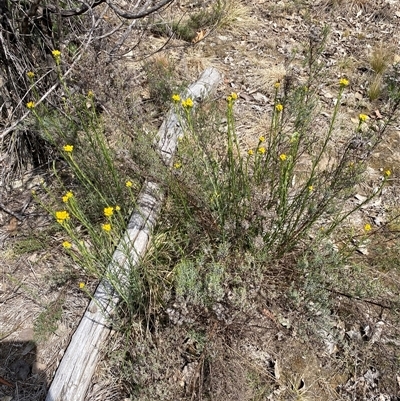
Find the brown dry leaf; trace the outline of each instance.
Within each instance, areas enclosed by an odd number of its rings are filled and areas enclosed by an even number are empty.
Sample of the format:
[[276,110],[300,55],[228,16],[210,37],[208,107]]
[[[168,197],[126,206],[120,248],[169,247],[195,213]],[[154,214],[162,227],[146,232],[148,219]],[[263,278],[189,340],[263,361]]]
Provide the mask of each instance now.
[[204,40],[205,34],[205,30],[201,30],[197,32],[195,37],[192,41],[192,43],[196,43],[202,40],[203,38]]
[[263,315],[271,320],[276,323],[276,318],[272,312],[265,308],[261,310]]
[[18,229],[18,222],[17,218],[13,217],[12,217],[8,225],[4,226],[4,229],[11,235],[16,234],[16,233]]

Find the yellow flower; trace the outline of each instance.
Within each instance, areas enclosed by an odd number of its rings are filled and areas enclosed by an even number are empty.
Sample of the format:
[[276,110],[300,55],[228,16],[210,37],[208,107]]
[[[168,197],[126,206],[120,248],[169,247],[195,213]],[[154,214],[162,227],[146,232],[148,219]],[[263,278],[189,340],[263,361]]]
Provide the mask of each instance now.
[[72,245],[70,242],[66,241],[65,240],[62,244],[62,245],[65,249],[69,249],[73,246]]
[[180,102],[181,98],[180,98],[179,94],[175,94],[171,96],[173,97],[172,98],[173,102],[177,103]]
[[111,230],[111,224],[107,223],[108,224],[102,224],[102,229],[107,232],[110,232]]
[[228,103],[231,103],[232,102],[232,98],[229,94],[229,97],[228,95],[226,99]]
[[313,187],[311,184],[309,187],[308,185],[308,189],[311,193],[312,192],[314,188]]
[[112,216],[114,212],[114,208],[112,207],[107,207],[105,208],[104,209],[104,214],[106,217],[110,217]]
[[85,283],[81,282],[79,284],[79,288],[82,289],[85,287]]
[[28,109],[33,109],[35,106],[35,102],[31,101],[27,103],[26,106]]
[[174,163],[173,167],[176,169],[180,169],[182,166],[183,165],[179,162],[175,162],[177,163]]
[[70,216],[68,212],[64,210],[65,211],[56,211],[55,216],[58,223],[61,224],[66,220],[67,220],[71,217]]
[[89,98],[93,98],[94,96],[94,92],[91,90],[89,90],[87,95]]
[[281,104],[277,104],[275,107],[275,109],[279,112],[281,112],[283,109],[283,105]]
[[188,109],[192,108],[194,104],[193,103],[192,99],[190,98],[185,99],[187,100],[182,101],[182,104],[183,108]]
[[67,203],[69,199],[73,197],[73,193],[70,191],[69,191],[62,197],[62,201],[65,203]]
[[266,153],[266,151],[265,147],[259,147],[257,150],[259,154],[263,154],[262,155]]
[[133,185],[133,183],[132,182],[128,180],[129,181],[126,181],[125,185],[127,188],[131,188]]
[[388,177],[391,175],[391,171],[389,169],[385,171],[384,174],[387,178]]
[[232,92],[230,96],[231,96],[232,100],[237,100],[238,96],[237,93],[233,92]]
[[367,232],[371,231],[372,228],[370,224],[368,222],[366,225],[365,223],[364,230]]
[[365,114],[359,114],[359,121],[361,122],[365,122],[369,117]]
[[280,154],[279,157],[281,161],[283,161],[287,160],[287,155],[285,154]]
[[72,146],[74,145],[64,145],[63,148],[64,151],[68,153],[72,153],[74,147]]
[[52,54],[54,58],[57,58],[61,56],[61,52],[58,50],[54,50],[53,49]]
[[251,149],[248,150],[248,155],[250,156],[254,154],[254,151]]
[[27,74],[28,78],[31,79],[35,76],[34,72],[30,71],[28,71]]
[[274,85],[275,88],[278,89],[279,89],[280,85],[281,85],[280,82],[276,82]]
[[121,210],[120,206],[118,204],[117,206],[116,204],[115,209],[117,212]]
[[260,136],[259,139],[260,142],[265,142],[265,137],[264,136]]
[[349,85],[349,80],[348,80],[345,78],[341,78],[339,82],[339,83],[341,87],[345,87]]

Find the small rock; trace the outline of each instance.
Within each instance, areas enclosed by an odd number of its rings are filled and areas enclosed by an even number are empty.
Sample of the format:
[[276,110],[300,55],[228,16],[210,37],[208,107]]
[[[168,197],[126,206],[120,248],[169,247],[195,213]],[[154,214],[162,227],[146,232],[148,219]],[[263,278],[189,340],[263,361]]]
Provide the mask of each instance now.
[[267,103],[268,100],[266,96],[259,92],[257,92],[252,95],[255,101],[256,100],[257,102],[266,103]]
[[32,367],[32,374],[38,374],[46,370],[46,365],[38,362],[35,362]]

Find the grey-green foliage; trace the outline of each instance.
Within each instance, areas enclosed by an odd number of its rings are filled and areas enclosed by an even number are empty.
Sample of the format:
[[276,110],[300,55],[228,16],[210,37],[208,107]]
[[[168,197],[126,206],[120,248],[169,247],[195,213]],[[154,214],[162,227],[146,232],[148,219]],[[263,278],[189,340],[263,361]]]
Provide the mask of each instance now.
[[192,302],[197,303],[200,301],[202,292],[202,286],[199,271],[199,265],[194,260],[182,259],[178,264],[176,268],[176,274],[175,278],[176,282],[176,291],[178,296],[184,296],[191,300]]
[[184,298],[188,301],[194,304],[203,305],[210,304],[223,298],[225,292],[223,286],[225,274],[225,270],[223,265],[212,260],[207,262],[206,257],[202,256],[194,260],[188,259],[182,259],[177,265],[175,273],[175,282],[177,295]]

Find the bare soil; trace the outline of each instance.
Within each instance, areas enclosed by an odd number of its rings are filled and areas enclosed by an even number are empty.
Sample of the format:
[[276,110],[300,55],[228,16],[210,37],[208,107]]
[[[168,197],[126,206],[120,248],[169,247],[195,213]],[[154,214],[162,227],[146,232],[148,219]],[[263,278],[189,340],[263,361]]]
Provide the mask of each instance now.
[[[366,272],[332,269],[332,277],[353,276],[355,281],[375,275],[384,284],[381,290],[371,288],[370,294],[358,297],[345,292],[322,291],[327,282],[318,282],[316,288],[307,288],[313,280],[299,273],[288,279],[283,263],[270,267],[270,272],[236,309],[230,305],[218,304],[213,311],[185,309],[185,305],[167,305],[163,314],[155,319],[152,335],[126,334],[115,329],[104,347],[104,354],[86,400],[323,400],[396,400],[400,398],[400,342],[398,321],[399,269],[390,267],[385,271],[374,271],[374,258],[383,258],[388,243],[380,251],[360,249],[360,265]],[[273,105],[273,84],[287,76],[300,84],[305,75],[303,47],[327,25],[330,29],[326,49],[321,56],[325,78],[318,83],[321,105],[321,127],[327,122],[323,113],[331,114],[341,76],[351,80],[341,108],[341,131],[356,125],[359,113],[365,113],[373,120],[379,119],[384,109],[383,98],[372,101],[367,96],[374,74],[370,61],[373,52],[380,47],[389,50],[391,63],[400,61],[400,4],[393,0],[342,0],[290,1],[251,0],[240,2],[241,11],[234,23],[216,30],[204,28],[204,39],[194,44],[175,39],[151,60],[163,60],[174,67],[177,78],[186,83],[194,81],[205,67],[211,65],[223,72],[225,79],[216,96],[220,100],[234,90],[240,95],[236,105],[237,131],[243,145],[251,147],[265,130]],[[47,388],[88,300],[78,287],[82,272],[62,253],[61,236],[47,215],[34,204],[30,191],[38,187],[44,172],[31,171],[0,192],[0,244],[0,376],[15,387],[0,382],[0,401],[33,401],[44,399]],[[399,201],[398,173],[400,165],[399,128],[397,124],[391,128],[370,162],[365,188],[374,187],[385,169],[392,170],[390,185],[376,202],[353,218],[352,225],[361,227],[368,218],[378,231]],[[141,111],[149,113],[148,126],[157,127],[162,118],[151,97],[151,90],[143,72],[144,61],[137,61],[138,55],[158,48],[166,39],[147,33],[138,48],[129,53],[122,62],[137,75],[136,86],[130,89]],[[193,12],[197,7],[179,1],[178,13]],[[320,293],[329,298],[325,304],[318,297]],[[328,255],[322,272],[331,261]]]

